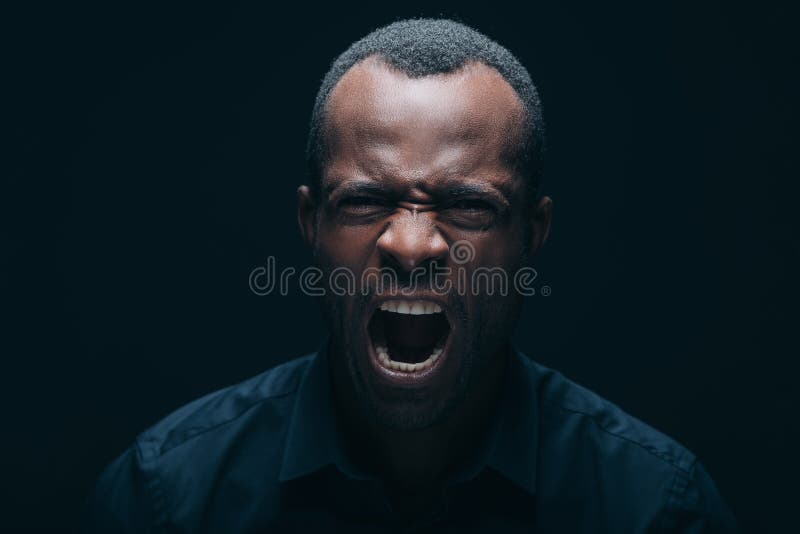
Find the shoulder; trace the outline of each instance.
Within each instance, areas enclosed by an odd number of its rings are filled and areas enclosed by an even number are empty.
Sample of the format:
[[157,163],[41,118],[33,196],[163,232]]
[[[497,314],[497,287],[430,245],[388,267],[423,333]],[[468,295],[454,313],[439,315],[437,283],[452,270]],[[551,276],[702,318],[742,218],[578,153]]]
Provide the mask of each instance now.
[[617,450],[622,449],[630,453],[638,452],[643,459],[647,459],[654,464],[688,473],[697,459],[695,455],[680,443],[626,412],[610,401],[565,377],[560,373],[526,358],[525,364],[536,383],[538,399],[541,404],[542,425],[551,432],[566,438],[572,432],[580,433],[583,438],[592,437],[584,443],[607,447],[606,451],[610,454]]
[[282,448],[297,389],[308,365],[314,358],[313,354],[287,362],[248,380],[202,397],[178,409],[138,436],[131,447],[107,467],[99,478],[88,504],[86,521],[86,532],[141,531],[178,522],[190,532],[199,528],[201,517],[209,502],[223,502],[229,496],[219,496],[220,480],[233,481],[238,491],[262,491],[262,486],[276,479],[282,457]]
[[594,520],[614,531],[682,531],[693,528],[703,532],[734,532],[735,522],[708,474],[692,452],[675,440],[627,413],[613,403],[568,379],[560,373],[523,357],[523,367],[534,387],[538,411],[539,436],[538,467],[541,498],[551,510],[564,510],[563,519],[577,503],[586,506],[587,518],[596,512]]
[[303,374],[308,364],[315,355],[310,354],[279,365],[240,383],[217,391],[191,402],[173,412],[137,437],[135,445],[139,450],[143,460],[151,460],[167,454],[198,439],[231,432],[237,424],[250,418],[263,407],[270,407],[277,420],[284,414],[281,407],[290,407],[292,396],[296,391]]

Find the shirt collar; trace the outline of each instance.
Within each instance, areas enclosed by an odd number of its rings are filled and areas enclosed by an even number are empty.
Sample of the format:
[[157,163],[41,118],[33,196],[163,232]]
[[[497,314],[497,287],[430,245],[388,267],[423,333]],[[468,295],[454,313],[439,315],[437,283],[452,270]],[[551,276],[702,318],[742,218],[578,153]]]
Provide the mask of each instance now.
[[[331,390],[327,349],[323,348],[311,361],[300,382],[289,424],[279,479],[282,482],[307,475],[332,464],[352,478],[366,479],[370,477],[357,469],[345,456],[334,410]],[[513,350],[497,414],[475,463],[461,479],[470,479],[487,465],[532,495],[535,491],[536,462],[538,431],[538,412],[533,371],[524,354]]]
[[537,376],[526,355],[513,349],[506,375],[505,385],[494,425],[489,440],[486,464],[497,471],[530,494],[535,494],[539,430],[539,409],[536,388]]
[[295,398],[295,402],[290,418],[279,479],[281,482],[304,476],[335,462],[340,449],[336,429],[328,371],[327,351],[324,347],[312,358],[301,379]]

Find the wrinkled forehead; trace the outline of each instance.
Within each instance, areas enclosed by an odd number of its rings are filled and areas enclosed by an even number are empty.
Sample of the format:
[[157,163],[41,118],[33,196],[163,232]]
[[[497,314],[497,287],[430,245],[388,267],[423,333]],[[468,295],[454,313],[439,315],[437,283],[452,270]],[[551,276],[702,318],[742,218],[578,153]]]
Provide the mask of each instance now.
[[462,160],[461,165],[504,156],[510,145],[518,141],[524,118],[524,106],[514,90],[498,71],[482,63],[472,62],[451,73],[412,78],[375,57],[370,57],[357,64],[342,77],[331,92],[325,110],[325,132],[329,159],[369,159],[378,156],[384,159],[398,159],[406,165],[429,165],[434,160],[448,157]]

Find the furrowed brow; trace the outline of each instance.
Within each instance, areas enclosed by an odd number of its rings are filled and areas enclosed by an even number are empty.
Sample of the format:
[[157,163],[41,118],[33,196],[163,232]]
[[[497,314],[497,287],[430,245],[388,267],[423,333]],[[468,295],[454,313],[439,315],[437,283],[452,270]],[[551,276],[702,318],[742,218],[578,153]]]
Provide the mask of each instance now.
[[357,181],[352,180],[333,184],[326,187],[326,192],[329,197],[338,198],[343,196],[360,195],[365,195],[382,196],[386,195],[386,188],[378,183],[372,181],[360,180]]
[[509,197],[507,191],[490,186],[466,183],[459,183],[446,186],[441,189],[440,194],[445,197],[452,198],[472,197],[489,196],[506,206],[509,206]]

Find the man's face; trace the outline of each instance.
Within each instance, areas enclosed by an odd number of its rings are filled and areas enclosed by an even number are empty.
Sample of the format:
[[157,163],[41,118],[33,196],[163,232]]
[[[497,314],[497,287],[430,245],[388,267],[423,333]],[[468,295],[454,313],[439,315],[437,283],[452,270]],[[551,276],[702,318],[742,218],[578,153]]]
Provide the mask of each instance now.
[[[526,183],[512,171],[506,157],[523,119],[523,107],[511,86],[494,70],[482,64],[471,64],[453,73],[413,79],[370,57],[347,72],[332,91],[326,109],[326,137],[329,148],[317,203],[312,201],[307,188],[300,188],[300,225],[314,248],[317,261],[329,282],[335,269],[351,272],[358,285],[341,296],[327,290],[323,307],[331,332],[335,365],[344,366],[360,400],[379,423],[398,428],[421,428],[436,424],[448,416],[501,358],[517,316],[519,297],[511,288],[506,296],[485,284],[475,295],[472,274],[477,267],[502,268],[510,282],[515,271],[525,263],[525,251],[535,246],[549,223],[549,203],[544,228],[537,228],[536,206],[526,208]],[[394,284],[385,283],[385,274],[391,272]],[[365,271],[382,274],[364,277]]]

